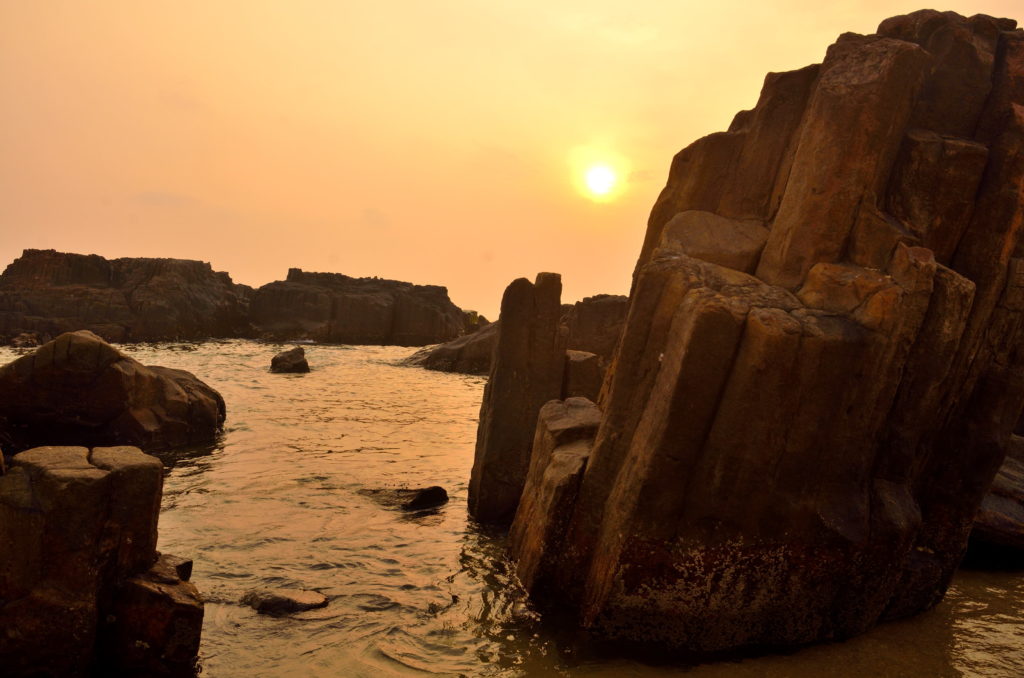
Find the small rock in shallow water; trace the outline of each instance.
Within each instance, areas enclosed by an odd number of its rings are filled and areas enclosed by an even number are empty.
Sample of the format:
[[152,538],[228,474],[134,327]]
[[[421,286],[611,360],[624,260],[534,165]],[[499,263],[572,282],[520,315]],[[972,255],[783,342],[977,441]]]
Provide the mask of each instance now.
[[439,486],[432,486],[424,488],[402,489],[367,489],[359,490],[359,493],[369,497],[383,505],[408,511],[419,511],[441,506],[448,502],[449,498],[445,489]]
[[258,589],[246,593],[241,600],[242,604],[252,607],[260,613],[275,616],[280,616],[303,611],[325,607],[328,603],[327,597],[318,592],[301,589]]
[[277,373],[302,373],[309,372],[310,368],[305,357],[304,349],[300,346],[293,349],[279,353],[272,358],[270,371]]

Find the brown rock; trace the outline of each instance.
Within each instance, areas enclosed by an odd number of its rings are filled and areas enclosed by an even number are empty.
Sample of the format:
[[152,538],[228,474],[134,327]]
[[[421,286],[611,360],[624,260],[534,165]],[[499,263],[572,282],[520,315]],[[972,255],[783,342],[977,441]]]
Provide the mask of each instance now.
[[1019,552],[1024,552],[1024,438],[1014,435],[1010,450],[974,520],[971,539],[981,543],[1013,549]]
[[474,463],[469,490],[469,511],[480,522],[506,524],[512,520],[526,479],[533,433],[538,412],[543,404],[561,395],[565,357],[566,331],[560,323],[561,279],[557,274],[540,273],[533,284],[522,278],[512,281],[503,295],[500,318],[502,328],[496,346],[489,380],[484,392]]
[[761,221],[730,219],[708,212],[689,210],[678,214],[667,223],[663,231],[661,247],[677,247],[682,254],[747,273],[754,273],[769,232]]
[[64,334],[35,351],[0,368],[0,410],[5,414],[0,426],[0,438],[6,438],[14,451],[45,444],[57,445],[78,442],[88,445],[135,445],[148,450],[160,450],[214,440],[225,419],[225,403],[218,393],[186,371],[157,367],[147,367],[122,354],[89,331]]
[[279,353],[272,358],[270,371],[276,373],[305,373],[310,371],[309,365],[305,357],[305,350],[300,346]]
[[582,397],[594,401],[598,401],[603,381],[604,373],[599,356],[595,354],[581,351],[567,350],[566,355],[566,362],[564,370],[564,377],[565,381],[562,388],[562,394],[564,398]]
[[423,367],[427,369],[468,374],[486,374],[490,372],[492,356],[499,332],[500,323],[494,322],[471,334],[465,335],[446,343],[422,349],[403,361],[406,365]]

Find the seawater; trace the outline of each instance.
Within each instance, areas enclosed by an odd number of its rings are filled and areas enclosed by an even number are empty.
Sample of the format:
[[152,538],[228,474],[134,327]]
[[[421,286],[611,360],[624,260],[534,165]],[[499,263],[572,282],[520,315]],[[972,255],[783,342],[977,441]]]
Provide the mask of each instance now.
[[[911,619],[886,624],[846,642],[813,646],[791,653],[694,666],[648,657],[622,658],[580,633],[548,626],[534,613],[505,566],[502,536],[482,528],[466,516],[467,492],[484,378],[425,371],[396,364],[413,350],[399,347],[306,346],[312,372],[302,375],[270,374],[269,358],[285,346],[238,340],[187,344],[128,345],[120,348],[141,362],[189,370],[221,392],[227,403],[228,417],[223,435],[215,444],[163,455],[166,470],[159,549],[195,560],[193,580],[207,599],[201,654],[201,674],[212,678],[257,677],[517,676],[688,677],[887,677],[1024,676],[1024,574],[961,571],[945,600],[933,610]],[[319,590],[330,598],[328,607],[283,618],[262,616],[239,602],[246,591],[260,587],[296,587]],[[411,515],[385,507],[358,492],[363,489],[419,487],[443,485],[452,499],[439,510]],[[0,363],[15,358],[16,351],[0,348]]]

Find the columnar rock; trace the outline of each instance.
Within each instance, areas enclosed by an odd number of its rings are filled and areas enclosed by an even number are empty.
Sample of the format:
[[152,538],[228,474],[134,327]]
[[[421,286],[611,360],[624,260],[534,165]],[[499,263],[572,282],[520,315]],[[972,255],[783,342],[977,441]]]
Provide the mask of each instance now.
[[248,297],[252,289],[234,284],[227,273],[213,271],[208,263],[190,260],[133,258],[108,260],[96,255],[84,255],[30,249],[8,266],[0,277],[0,339],[28,332],[48,339],[66,331],[90,330],[109,341],[157,341],[239,336],[248,333]]
[[373,278],[354,278],[336,273],[312,273],[293,268],[288,271],[287,279],[262,286],[254,294],[251,306],[251,319],[261,337],[279,340],[306,339],[333,343],[364,344],[426,345],[450,340],[463,334],[468,321],[463,312],[450,301],[446,288]]
[[89,331],[78,331],[64,334],[34,351],[0,368],[0,440],[8,453],[42,445],[134,445],[151,451],[213,441],[225,420],[225,404],[219,393],[186,371],[154,366],[148,367],[123,354]]
[[561,282],[559,274],[539,273],[534,284],[523,278],[513,281],[504,292],[500,314],[502,326],[494,351],[489,381],[484,392],[469,494],[469,512],[480,522],[508,524],[513,517],[526,477],[538,411],[545,402],[561,397],[565,356],[566,329],[561,325]]
[[194,665],[198,651],[204,606],[181,560],[155,552],[163,473],[161,462],[135,448],[38,447],[15,455],[8,474],[0,476],[0,627],[0,661],[5,676],[87,676],[95,670],[106,675],[180,675]]
[[[545,582],[539,602],[574,612],[581,624],[612,637],[702,651],[793,645],[857,634],[879,621],[921,612],[940,600],[965,549],[974,515],[1001,463],[1024,400],[1024,111],[1024,35],[1011,20],[925,11],[884,21],[875,36],[842,35],[819,66],[768,76],[757,107],[737,115],[729,131],[703,138],[678,154],[652,213],[636,270],[626,323],[600,397],[601,424],[570,505],[550,501],[549,485],[528,483],[521,507],[552,506],[564,520],[530,519],[550,528],[541,539],[516,539],[513,551],[531,582]],[[492,405],[482,412],[481,431],[505,414]],[[548,373],[518,371],[519,383],[547,382]],[[545,557],[550,543],[559,544],[555,562]],[[534,442],[533,454],[544,457],[549,446]]]

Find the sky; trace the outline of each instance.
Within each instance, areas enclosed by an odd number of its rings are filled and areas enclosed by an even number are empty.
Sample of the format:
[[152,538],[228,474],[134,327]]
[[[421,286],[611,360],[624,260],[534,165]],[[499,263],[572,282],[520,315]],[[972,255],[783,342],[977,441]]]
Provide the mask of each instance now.
[[[649,211],[665,180],[672,155],[701,136],[727,128],[735,112],[754,106],[765,74],[820,62],[828,45],[842,32],[872,33],[883,18],[921,8],[917,1],[725,0],[411,0],[407,1],[263,0],[0,0],[0,267],[29,247],[114,256],[198,258],[252,286],[284,278],[289,267],[445,285],[456,305],[496,317],[503,288],[513,279],[551,270],[562,274],[564,303],[597,293],[626,293]],[[1024,19],[1024,0],[950,1],[942,9]],[[603,197],[586,189],[585,174],[596,165],[613,172],[616,183]]]

